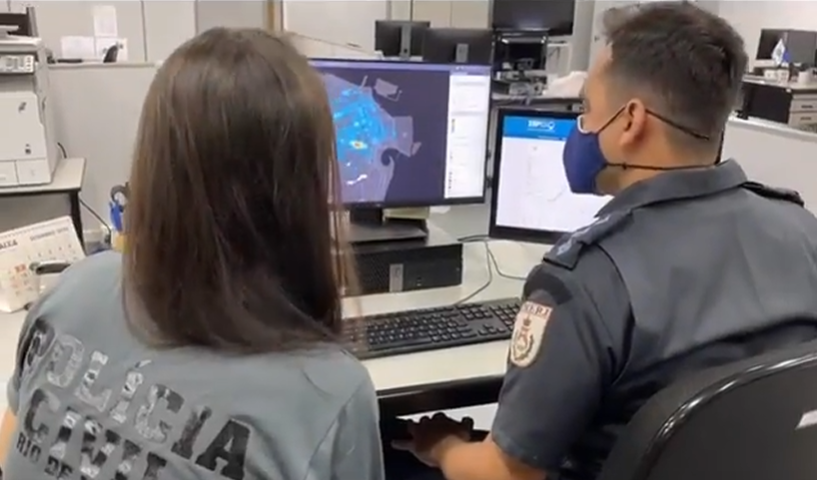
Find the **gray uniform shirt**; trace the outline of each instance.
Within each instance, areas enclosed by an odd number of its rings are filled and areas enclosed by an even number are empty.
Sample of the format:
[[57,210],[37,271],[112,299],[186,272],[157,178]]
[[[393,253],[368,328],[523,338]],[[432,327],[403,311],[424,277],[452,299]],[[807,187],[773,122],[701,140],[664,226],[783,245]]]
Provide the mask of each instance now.
[[122,480],[252,479],[297,480],[381,480],[383,472],[375,390],[364,367],[354,358],[336,346],[302,353],[230,356],[195,348],[156,350],[142,345],[127,328],[122,305],[120,255],[108,253],[92,257],[64,272],[59,285],[31,310],[20,338],[16,370],[8,388],[9,407],[17,416],[18,424],[5,467],[5,480],[31,480],[40,478]]

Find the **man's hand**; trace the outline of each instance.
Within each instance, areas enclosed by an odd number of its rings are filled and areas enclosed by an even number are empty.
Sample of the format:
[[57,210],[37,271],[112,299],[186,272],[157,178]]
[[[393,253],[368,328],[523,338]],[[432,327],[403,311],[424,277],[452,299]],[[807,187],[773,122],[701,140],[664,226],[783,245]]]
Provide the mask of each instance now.
[[440,458],[448,447],[457,444],[470,441],[473,428],[473,419],[465,418],[461,423],[451,419],[442,413],[438,413],[431,417],[424,417],[418,422],[409,424],[408,429],[412,440],[404,441],[395,441],[392,446],[397,449],[411,452],[421,461],[432,467],[438,467]]

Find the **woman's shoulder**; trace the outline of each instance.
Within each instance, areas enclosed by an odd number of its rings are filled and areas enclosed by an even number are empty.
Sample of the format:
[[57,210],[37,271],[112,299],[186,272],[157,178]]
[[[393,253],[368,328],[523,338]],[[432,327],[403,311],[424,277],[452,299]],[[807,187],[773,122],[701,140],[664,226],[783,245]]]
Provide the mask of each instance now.
[[122,256],[118,253],[110,251],[98,253],[88,257],[72,265],[61,274],[55,283],[42,300],[42,307],[46,308],[55,303],[68,302],[72,303],[90,301],[108,296],[118,296],[121,283],[122,271]]
[[104,251],[89,256],[71,265],[63,274],[63,276],[76,276],[94,274],[106,273],[118,275],[121,274],[123,256],[119,253],[114,251]]
[[118,279],[121,277],[123,264],[123,257],[120,253],[113,251],[104,251],[89,256],[78,262],[72,265],[64,272],[62,276],[67,278],[71,278],[106,279],[104,280]]

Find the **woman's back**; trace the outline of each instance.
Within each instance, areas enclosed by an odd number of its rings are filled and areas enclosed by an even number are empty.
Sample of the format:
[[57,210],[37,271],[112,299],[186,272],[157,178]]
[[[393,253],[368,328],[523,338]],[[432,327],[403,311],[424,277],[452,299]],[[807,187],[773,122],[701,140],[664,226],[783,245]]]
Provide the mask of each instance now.
[[59,285],[31,313],[18,354],[18,371],[10,387],[11,408],[17,411],[18,427],[4,470],[8,479],[70,478],[187,479],[275,479],[344,478],[364,480],[380,478],[381,461],[375,395],[368,376],[362,365],[336,346],[317,347],[306,352],[245,355],[228,355],[193,347],[151,349],[135,338],[126,321],[121,288],[122,258],[110,252],[92,257],[66,272]]
[[264,479],[287,480],[381,480],[382,468],[375,393],[364,367],[338,344],[343,328],[341,291],[353,292],[354,277],[340,216],[334,214],[340,206],[333,117],[322,78],[284,37],[260,30],[216,28],[191,38],[172,53],[158,70],[144,102],[130,175],[123,256],[102,253],[66,271],[58,287],[33,309],[20,339],[18,371],[10,382],[9,403],[15,436],[0,438],[0,445],[12,440],[4,480],[99,478],[121,480]]

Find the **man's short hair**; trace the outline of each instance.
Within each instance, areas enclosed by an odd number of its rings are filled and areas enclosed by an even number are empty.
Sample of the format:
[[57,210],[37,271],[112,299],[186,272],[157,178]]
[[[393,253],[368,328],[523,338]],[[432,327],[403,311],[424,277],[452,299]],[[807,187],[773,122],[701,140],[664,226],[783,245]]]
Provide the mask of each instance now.
[[[607,72],[626,89],[630,87],[649,102],[647,106],[659,114],[710,140],[707,144],[719,143],[723,129],[730,113],[736,104],[748,60],[741,37],[730,24],[720,17],[689,2],[657,2],[609,10],[604,19],[607,40],[613,54]],[[679,131],[672,137],[680,139],[692,147],[702,141]]]

